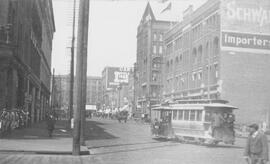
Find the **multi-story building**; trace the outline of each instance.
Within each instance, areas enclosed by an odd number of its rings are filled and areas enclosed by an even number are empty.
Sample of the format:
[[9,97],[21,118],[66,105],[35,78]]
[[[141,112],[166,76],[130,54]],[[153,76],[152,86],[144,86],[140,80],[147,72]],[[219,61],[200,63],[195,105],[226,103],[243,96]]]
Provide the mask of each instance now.
[[135,70],[133,67],[130,71],[129,75],[128,86],[128,99],[129,105],[131,108],[133,113],[135,113],[136,109],[135,98],[135,79],[134,81],[135,77]]
[[113,109],[123,107],[123,106],[126,102],[128,98],[128,86],[129,78],[130,68],[122,67],[105,67],[103,71],[102,72],[102,101],[103,109],[108,108]]
[[137,109],[144,113],[151,114],[149,109],[152,104],[160,103],[161,93],[161,86],[162,81],[161,72],[162,58],[164,51],[163,38],[165,32],[175,23],[173,22],[161,20],[156,19],[152,9],[149,3],[148,3],[145,10],[139,25],[137,29],[137,50],[135,74],[136,74],[136,92],[135,90]]
[[270,95],[270,76],[269,72],[270,68],[270,1],[266,0],[257,1],[253,0],[246,1],[246,0],[209,0],[195,11],[190,7],[185,11],[183,20],[176,25],[164,35],[166,50],[166,54],[164,55],[163,76],[163,93],[164,99],[199,99],[203,98],[218,99],[223,99],[240,108],[236,112],[236,118],[239,123],[257,122],[267,120],[266,116],[269,112],[270,108],[270,103],[269,99]]
[[19,107],[23,108],[31,114],[31,122],[39,121],[44,118],[45,114],[49,107],[51,68],[51,61],[52,41],[55,30],[53,8],[51,0],[41,0],[37,1],[33,0],[5,0],[0,2],[0,109],[7,108],[8,110]]
[[89,76],[87,78],[87,95],[86,104],[89,105],[97,105],[97,108],[100,108],[101,102],[102,92],[101,88],[102,90],[101,81],[101,77]]
[[[53,102],[52,106],[56,109],[61,109],[68,110],[69,105],[70,85],[70,76],[68,75],[58,75],[54,77],[53,93],[52,98],[53,99],[52,104]],[[86,100],[86,104],[89,105],[97,105],[97,109],[99,107],[102,99],[101,81],[101,77],[91,76],[87,76],[87,85]],[[73,94],[75,95],[75,88]]]
[[70,85],[70,76],[68,75],[57,75],[52,79],[54,80],[52,85],[53,89],[52,96],[52,108],[55,109],[62,109],[67,110],[69,106],[69,99],[70,89],[69,91]]

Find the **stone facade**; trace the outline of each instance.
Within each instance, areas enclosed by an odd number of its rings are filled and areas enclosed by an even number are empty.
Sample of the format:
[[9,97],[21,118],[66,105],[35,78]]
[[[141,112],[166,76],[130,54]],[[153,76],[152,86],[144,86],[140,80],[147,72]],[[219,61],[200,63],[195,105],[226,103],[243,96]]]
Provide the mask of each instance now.
[[53,10],[51,0],[42,0],[38,1],[32,0],[1,0],[0,3],[0,72],[1,79],[0,84],[0,109],[6,108],[9,110],[16,108],[23,108],[30,113],[32,123],[43,119],[47,110],[49,110],[51,67],[51,61],[52,41],[55,30]]

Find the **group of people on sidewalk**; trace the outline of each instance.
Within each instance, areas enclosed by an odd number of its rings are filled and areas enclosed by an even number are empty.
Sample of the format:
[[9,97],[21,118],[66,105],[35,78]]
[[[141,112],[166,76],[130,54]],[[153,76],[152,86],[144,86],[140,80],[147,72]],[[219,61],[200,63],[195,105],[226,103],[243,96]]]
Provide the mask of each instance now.
[[[17,110],[19,109],[10,110],[2,109],[4,110],[0,111],[0,134],[1,138],[3,136],[10,135],[13,129],[24,128],[28,127],[30,121],[30,117],[29,113],[24,111],[25,110]],[[48,136],[51,137],[52,137],[53,130],[55,129],[55,117],[53,114],[47,113],[46,116],[46,127],[48,132]]]
[[0,111],[0,135],[3,136],[10,134],[12,130],[20,128],[26,128],[30,120],[30,116],[28,112],[26,112],[22,109],[20,109],[6,110],[4,107],[4,109]]

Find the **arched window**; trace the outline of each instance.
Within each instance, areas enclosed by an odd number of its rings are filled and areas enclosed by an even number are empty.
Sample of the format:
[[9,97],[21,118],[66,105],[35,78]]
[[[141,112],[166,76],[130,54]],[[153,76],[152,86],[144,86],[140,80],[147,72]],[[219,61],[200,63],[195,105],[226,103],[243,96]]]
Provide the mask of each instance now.
[[167,67],[166,68],[167,72],[169,72],[170,66],[170,62],[168,60],[166,64]]
[[195,65],[197,62],[197,52],[196,48],[193,48],[192,55],[192,61]]
[[170,62],[171,70],[172,72],[173,70],[173,60],[172,58]]
[[209,53],[209,42],[206,43],[206,44],[204,56],[204,59],[207,60],[210,54]]
[[200,64],[202,57],[202,53],[203,49],[202,51],[202,45],[200,45],[198,49],[198,61]]
[[219,53],[219,38],[217,37],[215,37],[213,43],[213,50],[214,56],[217,56]]

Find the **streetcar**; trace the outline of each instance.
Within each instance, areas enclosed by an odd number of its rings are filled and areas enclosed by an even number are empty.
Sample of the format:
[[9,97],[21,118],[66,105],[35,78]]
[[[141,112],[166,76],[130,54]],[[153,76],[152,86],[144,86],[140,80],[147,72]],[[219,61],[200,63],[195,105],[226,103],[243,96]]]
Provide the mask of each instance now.
[[159,138],[176,139],[180,141],[189,142],[194,142],[202,144],[206,144],[215,145],[221,142],[228,144],[234,144],[235,140],[234,124],[235,118],[233,111],[238,108],[228,104],[228,101],[222,100],[210,100],[180,100],[159,105],[155,106],[152,110],[152,133],[154,137]]

